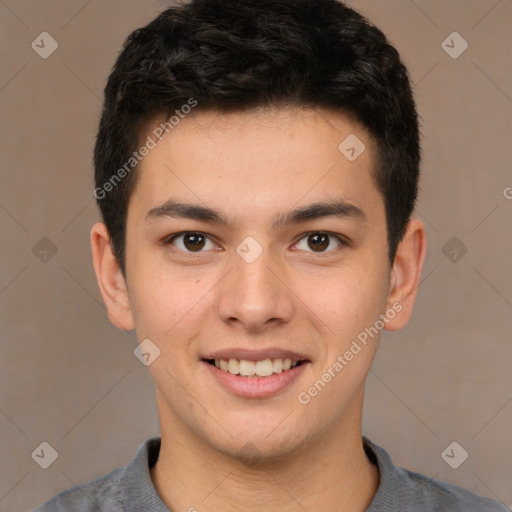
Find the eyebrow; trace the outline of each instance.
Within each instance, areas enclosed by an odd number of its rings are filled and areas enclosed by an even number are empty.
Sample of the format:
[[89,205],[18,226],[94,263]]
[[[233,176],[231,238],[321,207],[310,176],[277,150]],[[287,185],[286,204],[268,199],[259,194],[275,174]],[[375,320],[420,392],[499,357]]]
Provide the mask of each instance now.
[[[367,223],[367,217],[363,210],[355,205],[344,200],[318,202],[286,212],[278,212],[271,221],[271,229],[275,229],[328,217],[351,220],[361,223]],[[229,227],[231,223],[226,215],[219,210],[200,205],[177,201],[171,199],[160,205],[149,210],[146,216],[146,221],[167,217],[189,219]]]

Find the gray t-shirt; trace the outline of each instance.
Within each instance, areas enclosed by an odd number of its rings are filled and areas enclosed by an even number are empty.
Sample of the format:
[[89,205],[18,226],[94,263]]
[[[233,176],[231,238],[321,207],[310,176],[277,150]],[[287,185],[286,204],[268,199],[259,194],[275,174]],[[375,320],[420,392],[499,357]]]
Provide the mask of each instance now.
[[[62,492],[32,512],[171,512],[159,496],[152,482],[149,469],[157,462],[160,446],[160,438],[151,438],[140,446],[134,458],[128,465],[119,468],[93,481],[72,488]],[[426,476],[394,466],[390,457],[385,450],[363,437],[364,448],[369,459],[378,466],[380,474],[380,484],[367,512],[509,512],[509,508],[499,502],[481,497],[461,487],[431,479]]]

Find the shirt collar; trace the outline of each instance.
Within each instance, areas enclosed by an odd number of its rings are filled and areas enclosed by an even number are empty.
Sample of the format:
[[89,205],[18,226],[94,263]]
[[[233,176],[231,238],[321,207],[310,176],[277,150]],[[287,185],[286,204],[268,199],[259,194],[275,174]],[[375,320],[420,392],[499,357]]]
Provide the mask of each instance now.
[[[133,460],[125,467],[120,475],[119,484],[122,491],[123,502],[126,512],[139,512],[143,510],[150,512],[172,512],[164,503],[157,492],[150,475],[150,470],[155,464],[158,458],[161,442],[161,437],[153,437],[140,445]],[[374,444],[363,435],[363,446],[367,456],[371,462],[378,466],[380,479],[378,489],[369,507],[366,512],[376,512],[392,505],[396,505],[396,497],[391,496],[386,490],[399,487],[399,477],[388,453],[382,448]]]
[[121,474],[119,483],[122,493],[124,509],[128,512],[139,512],[143,510],[149,512],[171,512],[161,499],[157,492],[150,475],[150,468],[154,466],[158,458],[160,447],[161,437],[155,437],[146,441],[139,447],[133,460],[126,466]]

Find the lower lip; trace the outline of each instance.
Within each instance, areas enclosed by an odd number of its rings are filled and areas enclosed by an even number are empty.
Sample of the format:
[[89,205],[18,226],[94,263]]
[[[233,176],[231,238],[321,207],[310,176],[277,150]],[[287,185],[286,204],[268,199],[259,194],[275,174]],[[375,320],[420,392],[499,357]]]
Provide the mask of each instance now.
[[202,362],[225,389],[234,394],[242,397],[251,398],[262,398],[271,396],[276,394],[292,384],[302,373],[309,362],[304,362],[294,368],[266,377],[244,377],[227,372],[217,368],[203,360]]

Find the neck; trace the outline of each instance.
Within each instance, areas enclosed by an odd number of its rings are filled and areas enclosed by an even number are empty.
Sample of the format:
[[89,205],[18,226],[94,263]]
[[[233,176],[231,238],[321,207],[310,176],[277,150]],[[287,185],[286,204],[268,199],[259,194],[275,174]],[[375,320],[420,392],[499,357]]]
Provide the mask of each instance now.
[[221,510],[228,512],[243,510],[250,512],[277,510],[284,512],[302,512],[306,510],[341,510],[345,512],[365,512],[377,490],[379,482],[379,469],[369,461],[362,446],[360,413],[358,418],[323,434],[319,439],[295,451],[293,455],[279,460],[264,458],[243,462],[239,459],[220,452],[182,426],[175,424],[167,430],[162,429],[162,442],[158,462],[151,471],[151,477],[159,494],[166,505],[172,510],[207,512]]

